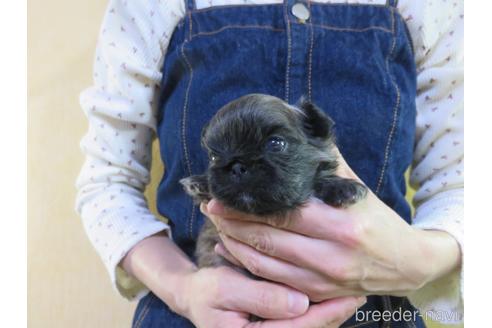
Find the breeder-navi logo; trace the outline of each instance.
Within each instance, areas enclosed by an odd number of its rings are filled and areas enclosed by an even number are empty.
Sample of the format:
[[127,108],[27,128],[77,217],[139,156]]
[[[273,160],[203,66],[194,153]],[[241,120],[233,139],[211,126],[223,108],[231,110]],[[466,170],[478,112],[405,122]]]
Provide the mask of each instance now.
[[449,311],[438,311],[440,310],[428,311],[421,313],[415,309],[414,311],[408,310],[404,310],[400,308],[400,309],[393,311],[386,310],[384,311],[372,310],[364,311],[357,309],[356,314],[355,312],[357,322],[375,321],[381,321],[379,320],[388,321],[399,322],[403,321],[412,322],[416,321],[417,316],[421,316],[424,320],[430,320],[442,322],[461,322],[463,318],[461,313]]

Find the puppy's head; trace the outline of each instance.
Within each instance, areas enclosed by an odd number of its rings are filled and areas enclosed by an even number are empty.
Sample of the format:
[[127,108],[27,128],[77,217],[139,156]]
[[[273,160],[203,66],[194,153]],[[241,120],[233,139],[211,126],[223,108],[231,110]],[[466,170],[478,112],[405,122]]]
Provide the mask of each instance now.
[[212,195],[229,206],[241,211],[258,215],[269,215],[293,209],[308,199],[313,190],[313,181],[320,164],[324,169],[336,166],[335,158],[330,150],[333,143],[332,136],[332,121],[319,109],[311,103],[301,100],[298,106],[292,106],[275,97],[261,94],[250,94],[231,102],[219,110],[202,133],[202,144],[208,152],[210,162],[208,170],[209,188]]

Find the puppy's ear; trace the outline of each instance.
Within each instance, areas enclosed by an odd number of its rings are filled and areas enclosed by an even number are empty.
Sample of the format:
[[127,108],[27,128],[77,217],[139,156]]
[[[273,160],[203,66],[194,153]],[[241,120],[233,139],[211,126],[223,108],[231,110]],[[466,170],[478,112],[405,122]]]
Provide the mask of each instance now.
[[301,111],[305,114],[301,116],[304,131],[308,137],[316,140],[323,141],[327,140],[331,138],[333,133],[334,121],[325,114],[322,110],[312,103],[302,98],[301,99],[298,106]]

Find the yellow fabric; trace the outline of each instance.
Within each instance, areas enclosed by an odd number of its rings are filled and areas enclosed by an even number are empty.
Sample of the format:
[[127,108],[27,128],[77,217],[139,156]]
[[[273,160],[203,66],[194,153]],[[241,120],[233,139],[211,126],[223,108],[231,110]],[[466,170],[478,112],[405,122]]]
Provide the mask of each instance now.
[[64,328],[88,328],[129,327],[135,306],[122,298],[113,290],[104,267],[86,237],[79,219],[74,210],[75,180],[83,160],[79,147],[79,140],[87,128],[86,121],[78,103],[78,93],[91,83],[92,62],[98,31],[107,1],[86,0],[82,1],[50,0],[31,0],[28,4],[28,143],[28,179],[28,317],[29,327]]

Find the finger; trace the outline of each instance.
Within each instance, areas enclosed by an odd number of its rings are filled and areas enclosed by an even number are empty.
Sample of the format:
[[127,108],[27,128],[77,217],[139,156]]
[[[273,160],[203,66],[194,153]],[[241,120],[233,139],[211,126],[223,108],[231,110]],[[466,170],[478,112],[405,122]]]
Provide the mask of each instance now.
[[205,215],[207,217],[213,221],[215,221],[211,219],[216,216],[215,215],[215,214],[209,212],[208,207],[208,203],[202,203],[204,202],[200,203],[200,209],[201,213]]
[[[231,311],[225,310],[227,311],[214,309],[209,312],[210,315],[207,321],[207,327],[235,327],[233,328],[245,327],[249,322],[250,314],[241,312]],[[202,327],[200,323],[193,322],[196,327]]]
[[255,275],[269,280],[283,283],[299,290],[305,290],[306,284],[313,284],[323,279],[320,275],[300,267],[273,257],[267,256],[244,244],[226,236],[222,236],[223,242],[229,253],[238,261],[249,271]]
[[255,280],[238,273],[233,279],[229,279],[220,282],[226,292],[222,294],[222,299],[218,300],[217,306],[226,306],[225,310],[230,310],[250,313],[263,318],[278,319],[292,318],[301,315],[307,311],[309,304],[309,300],[306,295],[286,286],[282,286],[271,282]]
[[229,252],[246,266],[251,265],[242,261],[240,257],[246,258],[252,256],[251,252],[244,254],[248,249],[237,244],[233,244],[222,237],[224,235],[247,245],[259,252],[295,265],[331,276],[336,280],[341,280],[345,281],[356,280],[362,276],[361,268],[354,261],[355,256],[352,249],[346,247],[341,243],[313,238],[261,224],[244,222],[231,220],[222,220],[220,224],[221,238]]
[[208,212],[207,207],[208,203],[206,203],[202,202],[201,204],[200,202],[200,211],[206,216],[208,216]]
[[201,203],[200,206],[200,210],[207,218],[211,220],[211,222],[215,225],[218,230],[219,232],[220,230],[218,225],[220,220],[222,220],[222,218],[208,211],[208,203]]
[[299,210],[288,213],[288,219],[271,216],[257,216],[240,212],[226,207],[214,199],[207,204],[207,213],[217,227],[221,230],[221,223],[226,220],[256,222],[266,224],[275,227],[316,238],[325,239],[330,239],[339,237],[346,229],[350,228],[350,220],[347,219],[347,210],[335,208],[313,198],[308,202]]
[[297,214],[297,210],[294,210],[284,216],[272,215],[257,216],[253,214],[244,213],[229,207],[227,207],[219,201],[213,198],[209,203],[203,205],[203,213],[208,216],[215,216],[219,218],[224,218],[240,220],[244,221],[259,222],[265,223],[273,226],[282,227],[291,225],[289,221],[294,219]]
[[272,281],[278,282],[304,292],[308,295],[311,301],[319,302],[331,298],[358,294],[360,292],[347,286],[340,286],[335,282],[328,279],[316,271],[306,269],[282,260],[273,257],[267,256],[244,244],[224,236],[223,241],[226,247],[233,255],[236,260],[242,262],[241,266],[245,267],[248,271],[255,275],[266,279]]
[[[201,209],[203,213],[209,217],[216,226],[218,231],[245,243],[263,253],[283,259],[290,262],[307,266],[313,269],[319,269],[318,264],[322,263],[318,258],[327,258],[328,253],[322,253],[322,251],[327,251],[328,247],[323,247],[321,240],[312,240],[303,235],[273,228],[267,225],[251,223],[242,221],[224,219],[209,213],[206,204],[201,203]],[[232,263],[238,265],[237,261],[229,252],[225,253],[219,253]],[[215,249],[219,252],[224,251],[223,246]],[[332,253],[340,254],[338,247]],[[293,248],[292,245],[304,246]],[[305,254],[311,255],[307,260]],[[314,230],[320,231],[318,228]],[[329,258],[334,259],[330,256]]]
[[230,262],[235,265],[239,267],[243,267],[242,263],[235,258],[234,257],[222,244],[223,243],[217,243],[214,248],[215,253],[223,257]]
[[365,297],[358,298],[354,297],[345,297],[328,300],[317,304],[311,305],[308,311],[302,316],[289,320],[268,320],[261,322],[253,322],[245,326],[248,328],[301,328],[326,327],[338,327],[352,316],[358,307],[362,306],[366,301]]

